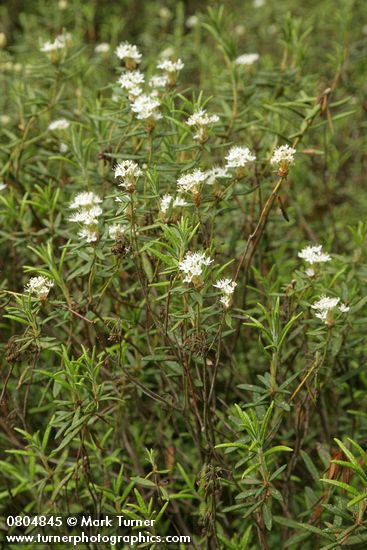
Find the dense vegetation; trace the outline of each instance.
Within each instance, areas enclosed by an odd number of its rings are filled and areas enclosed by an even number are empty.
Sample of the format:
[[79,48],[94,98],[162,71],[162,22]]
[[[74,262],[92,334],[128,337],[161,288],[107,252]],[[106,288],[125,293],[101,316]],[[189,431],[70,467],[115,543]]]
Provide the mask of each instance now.
[[367,548],[367,400],[366,345],[367,295],[365,141],[367,4],[352,0],[223,2],[88,1],[72,0],[19,2],[11,0],[1,3],[0,52],[0,299],[1,325],[0,514],[123,514],[129,518],[156,519],[152,534],[191,536],[191,548],[242,550],[286,548],[320,549]]

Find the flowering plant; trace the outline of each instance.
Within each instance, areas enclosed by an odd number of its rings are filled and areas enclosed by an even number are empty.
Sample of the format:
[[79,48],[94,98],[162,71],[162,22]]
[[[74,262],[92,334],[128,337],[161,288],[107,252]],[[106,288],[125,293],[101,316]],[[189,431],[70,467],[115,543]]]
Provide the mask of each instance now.
[[[139,545],[164,548],[179,534],[191,540],[174,540],[181,547],[233,550],[364,547],[367,536],[366,411],[365,336],[367,269],[363,144],[365,100],[363,30],[358,28],[364,3],[337,2],[298,3],[230,0],[221,7],[215,2],[129,2],[80,0],[17,2],[1,3],[0,70],[3,85],[0,97],[0,308],[1,316],[0,463],[3,485],[0,495],[1,515],[13,516],[69,514],[120,515],[143,523]],[[125,549],[126,539],[108,543]]]

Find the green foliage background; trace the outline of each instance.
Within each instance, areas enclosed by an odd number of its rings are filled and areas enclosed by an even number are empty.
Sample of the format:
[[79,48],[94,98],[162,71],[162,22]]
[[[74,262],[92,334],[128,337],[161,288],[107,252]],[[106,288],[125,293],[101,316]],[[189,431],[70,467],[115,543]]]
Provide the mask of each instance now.
[[[0,171],[4,189],[0,192],[1,426],[0,514],[122,513],[130,518],[156,518],[155,534],[189,534],[193,548],[253,549],[258,548],[365,548],[367,492],[366,445],[367,422],[366,329],[366,64],[367,4],[351,0],[242,2],[77,1],[57,2],[13,0],[0,4],[1,27],[6,39],[0,52]],[[143,55],[141,70],[152,76],[160,54],[168,48],[186,63],[176,87],[161,94],[163,116],[152,133],[132,116],[127,99],[116,83],[122,65],[113,52],[124,39],[137,44]],[[234,145],[248,146],[259,160],[240,177],[203,188],[201,202],[166,220],[158,213],[161,196],[175,192],[177,178],[185,172],[224,164],[228,149]],[[104,198],[99,241],[91,247],[78,237],[76,225],[70,222],[69,206],[76,193],[89,190]],[[240,261],[278,177],[269,160],[275,145],[296,144],[297,158],[274,201],[252,259]],[[199,290],[183,283],[177,265],[188,250],[206,250],[214,260]],[[132,199],[115,200],[123,195],[114,178],[113,165],[125,159],[136,160],[145,172]],[[220,116],[206,144],[198,145],[185,121],[199,105]],[[324,294],[339,297],[351,310],[326,327],[309,306]],[[307,245],[319,243],[333,256],[314,278],[308,277],[298,252]],[[55,283],[45,304],[29,299],[23,290],[31,275],[49,276]],[[71,33],[71,44],[61,62],[53,65],[39,46],[64,31]],[[220,277],[232,277],[240,267],[232,308],[223,310],[213,283]],[[119,251],[108,238],[108,226],[116,221],[130,224],[130,236]],[[238,55],[259,52],[259,62],[242,69],[233,63]],[[48,131],[49,122],[65,117],[72,125],[61,133]],[[104,41],[112,46],[106,57],[95,53],[94,47]],[[187,19],[197,15],[194,27]]]

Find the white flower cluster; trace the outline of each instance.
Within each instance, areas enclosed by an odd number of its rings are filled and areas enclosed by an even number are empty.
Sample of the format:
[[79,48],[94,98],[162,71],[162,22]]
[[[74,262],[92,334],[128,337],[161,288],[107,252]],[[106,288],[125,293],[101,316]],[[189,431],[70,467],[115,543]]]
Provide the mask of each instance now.
[[[298,258],[299,257],[304,260],[312,266],[315,264],[323,263],[331,261],[331,256],[323,251],[322,245],[310,245],[301,250],[298,254]],[[315,276],[315,271],[313,267],[306,268],[306,274],[311,277]]]
[[56,51],[61,50],[65,48],[67,43],[67,40],[70,39],[70,35],[58,35],[53,42],[49,41],[47,41],[41,46],[40,51],[44,53],[49,54]]
[[67,47],[71,42],[71,33],[64,33],[64,34],[57,36],[53,42],[47,41],[41,46],[40,51],[46,54],[49,58],[52,63],[56,63],[60,61]]
[[294,163],[294,157],[296,150],[288,145],[281,145],[283,146],[276,147],[270,160],[271,164],[275,164],[279,166],[285,165],[287,167]]
[[[131,110],[135,113],[137,119],[145,121],[148,129],[154,128],[156,121],[163,117],[159,111],[160,104],[155,87],[151,93],[143,93],[143,87],[145,80],[145,78],[142,72],[138,70],[131,70],[123,73],[118,80],[118,84],[120,84],[121,88],[127,92],[129,97]],[[149,84],[152,86],[152,79]]]
[[[237,145],[230,148],[225,158],[226,160],[226,164],[223,170],[230,169],[236,169],[242,175],[242,169],[246,167],[250,163],[256,161],[256,156],[252,153],[248,147],[240,146]],[[270,163],[279,165],[279,175],[284,177],[288,172],[289,166],[294,163],[294,156],[297,150],[287,145],[276,147],[273,152]],[[192,125],[195,121],[194,115]],[[228,177],[224,175],[221,177]]]
[[71,123],[67,120],[63,118],[62,119],[58,119],[54,121],[51,122],[48,127],[48,130],[52,131],[57,130],[64,130],[69,128],[70,124]]
[[92,192],[82,192],[78,194],[77,194],[74,199],[70,206],[71,209],[86,208],[90,206],[94,206],[97,205],[103,201],[96,195]]
[[[310,307],[316,311],[315,316],[320,319],[326,324],[329,325],[333,323],[332,314],[335,309],[338,305],[340,301],[340,298],[334,298],[323,296]],[[342,313],[347,313],[350,308],[346,304],[341,304],[338,309]]]
[[160,103],[155,94],[151,93],[151,94],[139,94],[131,104],[131,109],[136,115],[137,119],[146,121],[150,123],[151,127],[154,127],[156,121],[163,117],[159,111]]
[[199,169],[195,169],[192,173],[185,174],[180,177],[177,181],[177,187],[179,194],[184,192],[192,194],[192,198],[195,204],[199,205],[201,201],[201,185],[208,179],[207,173]]
[[37,298],[41,300],[45,300],[48,295],[50,290],[54,285],[53,281],[46,277],[42,276],[38,276],[36,277],[32,277],[27,284],[24,289],[26,293],[33,295]]
[[207,178],[207,173],[199,169],[195,169],[192,173],[185,174],[180,177],[177,181],[177,187],[179,192],[187,192],[198,193],[200,186]]
[[169,59],[162,59],[157,66],[158,69],[165,71],[165,74],[167,81],[166,85],[169,87],[175,86],[177,78],[177,74],[183,69],[184,65],[183,61],[180,58],[175,61]]
[[188,203],[186,202],[184,198],[178,195],[178,196],[174,198],[173,196],[169,194],[165,194],[161,199],[160,204],[160,211],[164,214],[166,214],[172,205],[172,208],[178,207],[182,207],[187,206]]
[[231,279],[227,278],[228,279],[222,279],[217,281],[213,286],[219,289],[222,293],[222,297],[221,295],[220,302],[223,304],[225,308],[229,308],[231,304],[232,296],[237,285],[237,283]]
[[159,89],[164,88],[166,87],[168,83],[168,79],[166,74],[162,75],[154,75],[150,78],[149,82],[149,86],[154,89]]
[[180,270],[184,275],[183,281],[188,283],[195,282],[200,278],[203,272],[205,266],[209,266],[213,261],[203,253],[197,252],[189,252],[185,256],[178,266]]
[[187,27],[187,28],[192,29],[197,26],[200,22],[199,17],[196,15],[192,15],[187,18],[185,23]]
[[228,152],[226,159],[227,162],[226,165],[227,168],[244,168],[247,164],[256,160],[256,156],[252,154],[248,147],[244,147],[238,146],[233,146]]
[[213,168],[209,169],[205,172],[207,179],[205,184],[212,185],[219,179],[230,178],[231,174],[228,172],[227,168],[218,166],[214,166]]
[[110,48],[110,44],[105,42],[104,42],[97,45],[96,46],[94,51],[98,54],[104,54],[109,52]]
[[99,205],[102,201],[102,199],[92,192],[84,192],[77,194],[69,208],[73,210],[78,210],[70,219],[70,221],[82,224],[84,227],[79,231],[78,235],[88,243],[95,242],[98,237],[98,218],[102,213],[102,209]]
[[123,42],[125,43],[120,43],[118,47],[116,48],[115,52],[118,58],[124,61],[127,68],[131,70],[135,69],[138,64],[140,64],[142,58],[142,54],[139,51],[136,45],[133,45],[127,42]]
[[162,88],[175,86],[177,73],[183,68],[184,64],[179,58],[175,61],[168,59],[164,59],[158,64],[158,68],[166,72],[162,75],[153,75],[148,82],[151,89],[150,93],[144,91],[145,78],[143,73],[136,68],[142,60],[142,55],[136,46],[125,42],[119,45],[115,52],[117,56],[124,61],[127,70],[122,73],[118,81],[122,89],[127,92],[130,103],[131,110],[135,114],[137,119],[144,121],[147,130],[152,131],[155,126],[157,120],[161,119],[162,115],[159,110],[161,102],[158,98],[159,93],[158,90]]
[[190,126],[206,126],[213,123],[217,122],[220,118],[216,115],[208,115],[205,109],[201,109],[195,112],[188,118],[187,123]]
[[243,66],[248,66],[254,64],[259,58],[260,57],[258,53],[251,53],[249,54],[243,54],[236,58],[235,63],[236,65]]
[[219,179],[231,178],[231,175],[225,167],[215,166],[205,171],[196,168],[193,172],[185,174],[179,177],[177,181],[177,188],[179,193],[191,193],[195,202],[200,202],[200,193],[202,184],[212,185]]
[[117,242],[117,241],[121,241],[123,239],[126,232],[126,226],[121,224],[114,224],[109,227],[109,237],[113,240]]
[[134,99],[134,98],[142,93],[142,87],[141,87],[144,83],[144,76],[142,72],[138,70],[133,71],[127,71],[123,73],[117,81],[120,85],[122,89],[127,91],[129,95]]
[[322,245],[312,245],[304,248],[298,253],[298,257],[305,260],[308,263],[312,265],[316,263],[322,263],[326,262],[331,261],[331,256],[323,251]]
[[131,193],[136,189],[136,184],[138,179],[143,173],[141,169],[137,163],[128,159],[117,164],[114,169],[115,178],[120,178],[119,186],[124,188],[127,191]]
[[208,126],[219,121],[218,115],[208,115],[205,109],[200,109],[192,114],[187,121],[187,125],[195,127],[197,129],[197,133],[194,135],[194,139],[198,140],[200,143],[204,143],[208,138]]
[[170,73],[177,72],[182,70],[184,66],[184,64],[181,59],[177,59],[177,61],[173,61],[169,59],[163,59],[162,61],[158,63],[157,68],[163,70],[168,73]]

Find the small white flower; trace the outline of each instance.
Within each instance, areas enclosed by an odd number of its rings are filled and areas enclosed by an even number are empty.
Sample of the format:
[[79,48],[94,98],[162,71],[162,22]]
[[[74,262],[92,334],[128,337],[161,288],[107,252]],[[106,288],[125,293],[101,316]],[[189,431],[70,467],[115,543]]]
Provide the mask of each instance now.
[[0,116],[0,124],[4,126],[8,125],[11,121],[11,119],[9,115],[4,114]]
[[161,60],[156,67],[166,72],[167,80],[167,87],[171,87],[175,86],[176,82],[177,74],[181,71],[184,66],[184,64],[181,59],[177,59],[177,62],[167,58]]
[[72,37],[71,33],[67,32],[65,32],[62,34],[57,36],[56,39],[57,40],[62,42],[66,45],[64,46],[68,46],[70,45],[72,41]]
[[85,226],[96,225],[98,222],[98,217],[103,213],[102,209],[98,206],[94,206],[86,210],[81,210],[79,211],[69,218],[70,221],[84,224]]
[[175,51],[174,47],[170,46],[169,46],[163,50],[160,55],[160,58],[163,59],[167,59],[172,57],[175,55]]
[[[322,297],[310,307],[316,311],[315,316],[320,319],[328,325],[332,323],[332,312],[338,305],[340,301],[340,298],[333,298],[325,296]],[[349,311],[349,307],[342,304],[338,309],[343,313]]]
[[182,271],[185,276],[182,282],[192,282],[194,278],[200,277],[203,273],[204,267],[210,265],[213,261],[203,253],[197,252],[187,252],[184,258],[178,265],[180,271]]
[[167,86],[168,80],[167,75],[154,75],[150,78],[149,82],[149,86],[155,89],[158,88],[164,88]]
[[63,38],[59,36],[52,42],[51,41],[47,41],[41,46],[40,51],[47,54],[50,53],[60,50],[65,48],[66,44],[64,39]]
[[92,192],[82,192],[76,196],[70,206],[71,209],[80,209],[69,218],[71,222],[81,223],[84,227],[79,231],[78,235],[88,243],[97,241],[98,237],[98,217],[103,213],[102,209],[99,205],[103,200]]
[[64,130],[69,128],[70,124],[71,123],[67,120],[63,118],[62,119],[58,119],[54,121],[53,121],[49,124],[48,128],[50,131],[59,130]]
[[206,183],[209,185],[213,185],[218,179],[229,178],[231,177],[231,175],[225,167],[221,167],[217,166],[210,169],[205,172],[207,179]]
[[98,196],[92,192],[83,192],[78,194],[77,194],[74,199],[70,206],[70,209],[76,209],[86,207],[92,207],[101,203],[102,203],[102,199]]
[[160,211],[164,214],[166,214],[170,207],[173,200],[173,199],[172,195],[166,194],[162,197],[162,198],[160,202]]
[[306,275],[310,277],[314,277],[316,273],[314,269],[312,268],[307,268],[305,271]]
[[182,70],[184,66],[184,64],[181,59],[177,59],[177,61],[173,61],[169,59],[163,59],[162,61],[158,63],[157,68],[158,68],[167,72],[167,73],[171,73],[178,72]]
[[199,24],[199,19],[197,15],[192,15],[187,18],[185,23],[187,28],[191,29],[195,27]]
[[161,7],[159,11],[159,15],[162,19],[167,20],[171,19],[172,17],[172,13],[167,7],[163,6],[164,7]]
[[175,198],[174,199],[172,195],[166,194],[161,198],[160,205],[160,211],[164,214],[166,214],[171,206],[174,208],[177,207],[183,207],[188,205],[184,198],[183,198],[179,195]]
[[98,238],[98,234],[96,230],[95,229],[86,227],[87,228],[83,228],[78,232],[78,236],[82,239],[85,239],[87,243],[89,243],[96,242]]
[[139,51],[136,45],[129,44],[127,41],[123,43],[119,43],[121,44],[116,48],[115,52],[118,58],[125,61],[128,67],[135,68],[135,66],[141,62],[142,55]]
[[238,284],[236,282],[228,278],[226,279],[222,279],[217,281],[213,286],[219,289],[222,293],[222,297],[221,295],[220,302],[223,304],[225,308],[229,308],[231,304],[232,298],[235,288]]
[[323,252],[322,245],[315,245],[313,246],[309,246],[305,248],[298,253],[298,257],[302,258],[311,265],[315,263],[322,263],[326,262],[331,261],[331,256],[328,254]]
[[192,173],[189,173],[182,176],[177,180],[177,187],[180,192],[197,192],[200,186],[200,184],[204,182],[207,178],[206,173],[199,169],[195,169]]
[[318,301],[314,303],[311,307],[316,310],[328,310],[333,309],[337,306],[340,301],[340,298],[334,298],[328,297],[324,295]]
[[234,31],[235,34],[240,37],[244,36],[246,32],[246,26],[242,24],[240,24],[235,26]]
[[245,66],[251,65],[258,61],[259,57],[260,57],[258,53],[250,53],[248,54],[243,54],[236,58],[235,63],[236,65]]
[[272,165],[273,164],[281,165],[283,164],[290,165],[294,163],[294,157],[296,150],[288,145],[284,145],[277,147],[274,151],[270,161]]
[[233,146],[229,151],[226,157],[225,157],[227,161],[226,166],[228,168],[241,168],[246,166],[247,164],[256,160],[256,156],[252,154],[249,148],[245,147],[237,146]]
[[219,121],[219,117],[216,115],[208,115],[205,109],[201,109],[199,110],[194,112],[188,119],[186,123],[190,126],[206,126],[208,125]]
[[119,185],[128,191],[131,192],[135,190],[137,180],[143,173],[143,172],[137,163],[130,160],[126,160],[119,163],[115,166],[114,171],[115,178],[121,178]]
[[221,279],[216,282],[213,286],[217,288],[223,292],[225,294],[233,295],[235,288],[238,284],[236,282],[228,278],[226,279]]
[[188,204],[184,198],[179,195],[174,199],[173,203],[173,207],[181,207],[188,206]]
[[205,109],[200,109],[192,114],[186,121],[187,125],[196,127],[198,131],[193,137],[202,143],[204,143],[208,138],[208,126],[214,123],[219,121],[219,117],[216,115],[208,115]]
[[223,306],[227,309],[230,307],[231,303],[232,300],[230,295],[226,294],[225,294],[221,296],[219,301],[223,304]]
[[25,292],[29,294],[34,294],[38,298],[42,300],[43,299],[47,298],[50,290],[54,285],[53,281],[46,277],[42,276],[38,276],[36,277],[32,277],[29,281],[25,287]]
[[133,70],[135,71],[124,72],[117,81],[120,85],[122,89],[127,90],[131,95],[136,96],[143,92],[142,91],[141,85],[144,84],[144,77],[143,73],[138,70]]
[[139,120],[147,120],[149,119],[154,121],[160,119],[162,116],[158,110],[160,106],[160,102],[155,95],[151,94],[140,94],[131,104],[131,109],[136,115]]
[[124,236],[126,231],[126,226],[125,226],[121,224],[114,224],[110,226],[109,231],[109,236],[112,240],[117,241],[121,240]]
[[121,177],[122,179],[131,178],[135,178],[139,177],[143,173],[141,169],[137,163],[133,161],[129,160],[124,160],[116,165],[114,169],[115,177]]
[[64,143],[60,143],[59,148],[60,153],[64,153],[63,154],[67,153],[69,148],[68,149],[68,145]]
[[2,191],[6,189],[7,187],[7,186],[4,182],[0,182],[0,191]]
[[53,57],[55,53],[66,48],[71,41],[71,33],[64,33],[64,34],[57,36],[53,42],[49,41],[45,42],[40,49],[41,52],[48,54]]
[[110,44],[105,42],[103,43],[99,43],[101,44],[96,45],[95,49],[95,53],[108,53],[110,49]]

